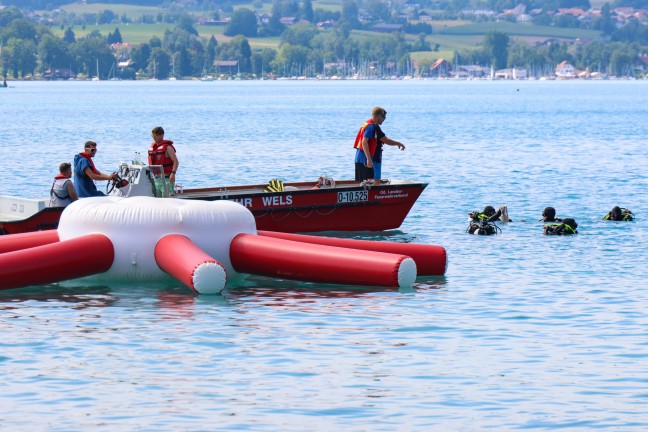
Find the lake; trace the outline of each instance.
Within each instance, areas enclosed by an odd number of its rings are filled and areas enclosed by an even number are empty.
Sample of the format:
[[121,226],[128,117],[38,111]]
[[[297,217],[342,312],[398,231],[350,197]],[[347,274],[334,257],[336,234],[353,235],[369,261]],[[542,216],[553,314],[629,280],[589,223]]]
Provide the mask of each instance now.
[[[197,296],[182,286],[55,284],[0,292],[0,370],[3,376],[0,428],[13,431],[142,430],[351,431],[520,429],[641,430],[648,428],[648,318],[647,314],[648,210],[648,81],[536,81],[514,82],[466,81],[104,81],[100,82],[14,82],[0,93],[1,195],[46,197],[60,162],[71,161],[88,139],[98,142],[97,167],[106,173],[148,149],[152,127],[163,126],[176,147],[181,164],[176,181],[186,187],[265,183],[271,179],[316,182],[320,174],[339,179],[353,177],[353,138],[375,104],[388,110],[384,133],[408,146],[404,152],[388,146],[383,155],[383,177],[430,183],[399,230],[345,234],[353,238],[443,245],[450,259],[445,277],[419,278],[412,288],[399,289],[326,285],[252,277],[244,287],[228,290],[221,296]],[[500,224],[501,234],[488,237],[466,235],[468,211],[506,204],[514,223]],[[578,221],[578,236],[545,237],[539,218],[546,205]],[[638,218],[633,223],[605,222],[601,218],[615,205],[630,208]]]

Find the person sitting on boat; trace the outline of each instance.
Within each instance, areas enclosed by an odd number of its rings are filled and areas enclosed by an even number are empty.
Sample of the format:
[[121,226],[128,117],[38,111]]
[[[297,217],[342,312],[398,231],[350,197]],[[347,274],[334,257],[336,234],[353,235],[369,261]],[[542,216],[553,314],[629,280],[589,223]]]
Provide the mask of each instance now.
[[546,222],[562,222],[562,219],[556,217],[556,212],[555,208],[551,207],[545,207],[542,213],[542,217],[539,221]]
[[83,198],[95,196],[104,196],[105,194],[98,190],[94,182],[98,180],[112,180],[117,177],[117,173],[106,174],[102,173],[96,168],[92,159],[96,155],[97,147],[97,143],[93,141],[87,141],[84,146],[85,151],[74,156],[74,187],[78,198]]
[[72,175],[72,169],[70,163],[65,162],[60,164],[59,168],[60,174],[55,177],[50,193],[50,207],[64,207],[77,200],[78,198],[72,182],[70,179]]
[[165,176],[173,186],[175,183],[176,174],[179,164],[173,141],[163,139],[165,132],[163,128],[159,126],[152,129],[151,135],[154,140],[148,152],[148,161],[149,165],[160,165],[163,167]]
[[615,206],[608,214],[604,216],[603,220],[618,221],[630,221],[634,220],[634,216],[632,212],[628,209],[617,206]]
[[494,222],[498,221],[507,222],[512,222],[508,215],[508,211],[507,206],[503,205],[496,212],[493,206],[486,206],[482,212],[476,211],[468,213],[470,220],[470,224],[466,232],[470,234],[487,235],[497,234],[500,229]]
[[573,218],[564,218],[560,224],[545,225],[543,229],[545,235],[571,235],[579,233],[576,229],[578,225]]
[[382,155],[382,148],[383,144],[396,146],[401,150],[405,150],[405,146],[401,143],[388,138],[381,129],[380,125],[385,121],[387,113],[383,108],[377,106],[372,109],[372,118],[366,121],[360,128],[357,134],[354,144],[356,150],[355,161],[355,180],[358,181],[371,180],[369,179],[378,180],[381,178]]

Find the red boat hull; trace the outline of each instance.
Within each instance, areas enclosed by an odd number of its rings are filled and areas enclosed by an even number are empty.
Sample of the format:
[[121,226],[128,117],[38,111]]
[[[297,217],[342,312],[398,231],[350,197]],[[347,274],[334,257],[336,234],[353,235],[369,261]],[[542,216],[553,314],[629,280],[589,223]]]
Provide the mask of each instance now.
[[44,230],[56,229],[63,209],[63,207],[48,207],[26,219],[6,221],[0,221],[0,235],[5,234],[14,234],[39,231]]
[[[399,228],[410,210],[425,188],[428,183],[396,181],[376,186],[364,187],[353,181],[340,181],[335,187],[318,189],[313,187],[313,183],[289,183],[284,192],[264,193],[264,185],[226,187],[222,188],[188,189],[176,195],[178,199],[221,200],[229,200],[237,202],[249,209],[253,213],[259,230],[293,233],[300,232],[343,231],[379,231]],[[49,207],[25,219],[0,222],[0,234],[12,234],[30,232],[57,228],[63,207]]]
[[273,193],[246,193],[240,190],[221,191],[222,195],[214,195],[212,190],[209,196],[202,196],[207,190],[189,190],[178,198],[215,200],[226,199],[235,201],[243,205],[253,213],[259,230],[293,233],[298,232],[342,231],[379,231],[399,228],[412,207],[427,185],[427,183],[406,182],[373,186],[367,188],[359,187],[357,183],[349,181],[347,185],[340,181],[335,188],[314,190],[295,190]]

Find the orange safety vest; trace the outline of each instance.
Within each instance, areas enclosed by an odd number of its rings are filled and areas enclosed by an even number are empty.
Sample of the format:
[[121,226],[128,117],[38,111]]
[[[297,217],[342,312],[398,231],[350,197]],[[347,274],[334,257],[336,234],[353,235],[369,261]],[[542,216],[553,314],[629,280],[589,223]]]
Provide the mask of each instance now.
[[166,151],[168,146],[172,147],[175,152],[175,147],[173,146],[173,142],[168,140],[164,140],[159,143],[153,142],[151,147],[148,151],[148,161],[149,165],[162,165],[166,176],[170,175],[172,170],[173,165],[173,161],[167,156]]
[[[364,123],[361,127],[356,137],[354,144],[354,148],[362,150],[363,149],[362,144],[366,127],[370,124],[373,124],[373,119],[370,119]],[[377,145],[378,140],[377,139],[377,130],[376,130],[373,138],[369,139],[369,143],[368,141],[370,155],[373,156],[375,152]]]

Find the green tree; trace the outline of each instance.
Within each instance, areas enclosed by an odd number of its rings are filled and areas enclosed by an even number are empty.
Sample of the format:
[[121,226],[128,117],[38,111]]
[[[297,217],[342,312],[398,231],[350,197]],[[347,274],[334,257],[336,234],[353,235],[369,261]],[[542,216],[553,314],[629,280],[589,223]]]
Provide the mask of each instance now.
[[506,33],[498,31],[490,31],[486,33],[481,45],[490,57],[491,64],[496,69],[501,69],[506,67],[507,63],[508,53],[509,37]]
[[23,19],[24,17],[22,13],[19,9],[13,6],[0,10],[0,28],[5,28],[8,24],[17,19]]
[[281,44],[288,44],[306,47],[310,47],[313,39],[318,33],[317,28],[313,24],[307,23],[299,23],[288,28],[281,34]]
[[71,27],[69,27],[65,30],[63,39],[67,44],[71,44],[76,42],[76,37],[74,32]]
[[155,36],[151,37],[148,43],[151,48],[152,49],[157,48],[161,48],[162,46],[162,41],[158,36]]
[[303,0],[301,10],[301,17],[305,20],[306,20],[312,23],[314,18],[314,14],[311,0]]
[[251,72],[251,49],[248,41],[243,35],[237,35],[228,42],[223,44],[218,47],[217,58],[223,60],[237,60],[239,63],[240,72]]
[[35,43],[36,37],[36,30],[35,26],[31,23],[21,18],[19,18],[12,21],[4,28],[0,32],[0,42],[5,43],[9,38],[13,38],[25,40],[29,40]]
[[117,19],[117,17],[113,11],[111,10],[101,10],[97,15],[97,24],[107,24],[111,23]]
[[188,15],[181,15],[178,20],[177,24],[177,28],[181,29],[192,35],[197,36],[199,35],[198,31],[193,27],[193,19]]
[[341,16],[340,20],[342,24],[346,23],[351,29],[356,29],[360,27],[360,24],[358,18],[358,6],[354,0],[344,0],[342,4],[342,9]]
[[98,75],[100,79],[106,79],[114,63],[115,59],[109,47],[103,38],[90,37],[86,37],[78,40],[75,44],[71,46],[71,54],[74,60],[76,66],[76,70],[84,71],[89,76],[94,76]]
[[151,52],[151,48],[149,44],[145,43],[138,46],[133,47],[130,55],[131,59],[134,63],[136,68],[140,70],[144,70],[148,65]]
[[175,66],[176,74],[179,74],[181,76],[190,76],[194,74],[194,71],[192,66],[191,57],[187,49],[181,48],[177,53],[175,57]]
[[245,8],[239,8],[232,15],[231,20],[224,32],[225,35],[230,36],[241,35],[249,37],[257,37],[257,22],[256,15],[252,10]]
[[110,45],[116,43],[123,43],[123,40],[120,32],[118,28],[115,28],[115,29],[114,33],[109,33],[106,39],[107,39],[107,43]]
[[43,71],[52,68],[66,68],[70,66],[72,62],[72,57],[69,51],[69,45],[59,38],[50,34],[45,34],[40,40],[38,46],[38,57]]
[[10,72],[14,78],[24,77],[33,74],[37,65],[36,57],[37,49],[35,44],[32,40],[28,40],[15,38],[9,38],[6,42],[2,49],[1,59],[5,75]]
[[214,61],[218,44],[216,39],[214,35],[212,35],[209,40],[207,44],[205,52],[207,60],[210,64]]
[[161,48],[154,48],[151,53],[150,59],[147,70],[148,69],[150,77],[158,79],[165,79],[169,77],[171,70],[171,58],[167,52]]

